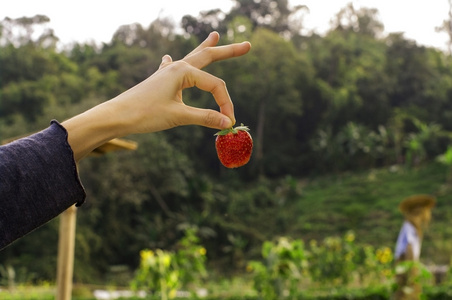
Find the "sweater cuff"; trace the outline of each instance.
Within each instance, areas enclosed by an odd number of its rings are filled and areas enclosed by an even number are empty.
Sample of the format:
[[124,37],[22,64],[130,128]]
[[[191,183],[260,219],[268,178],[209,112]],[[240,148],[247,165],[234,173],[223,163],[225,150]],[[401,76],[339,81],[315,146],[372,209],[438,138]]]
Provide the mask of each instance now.
[[51,124],[51,127],[55,127],[63,131],[64,135],[64,147],[71,158],[71,164],[72,174],[74,178],[76,183],[81,191],[81,195],[80,200],[76,201],[76,206],[79,207],[85,202],[86,196],[85,190],[81,181],[78,173],[73,151],[71,147],[68,142],[68,133],[66,129],[56,120],[52,120],[50,124]]

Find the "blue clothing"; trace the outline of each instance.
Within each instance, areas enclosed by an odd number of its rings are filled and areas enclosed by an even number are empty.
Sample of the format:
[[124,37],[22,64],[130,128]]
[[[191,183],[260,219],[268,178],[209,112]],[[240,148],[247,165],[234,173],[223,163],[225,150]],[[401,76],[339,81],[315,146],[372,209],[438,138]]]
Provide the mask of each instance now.
[[420,254],[420,249],[421,243],[419,238],[417,232],[416,228],[408,221],[404,221],[397,240],[395,252],[395,260],[399,259],[406,251],[408,245],[411,245],[414,259],[418,261]]
[[0,146],[0,249],[54,218],[74,204],[79,206],[84,202],[86,195],[78,176],[77,169],[72,150],[67,141],[67,131],[57,121],[52,121],[48,128],[31,136]]

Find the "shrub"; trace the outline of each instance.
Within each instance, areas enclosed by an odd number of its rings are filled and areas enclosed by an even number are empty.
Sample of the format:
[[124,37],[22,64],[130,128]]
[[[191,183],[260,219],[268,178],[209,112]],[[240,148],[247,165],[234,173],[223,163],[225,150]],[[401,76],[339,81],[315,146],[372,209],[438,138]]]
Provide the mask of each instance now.
[[176,297],[176,293],[180,288],[185,287],[206,275],[205,262],[206,249],[198,244],[198,239],[193,228],[188,228],[185,233],[185,237],[180,240],[178,244],[176,252],[159,249],[151,250],[147,249],[140,251],[140,265],[132,284],[133,290],[143,289],[150,291],[159,292],[161,300],[171,299]]

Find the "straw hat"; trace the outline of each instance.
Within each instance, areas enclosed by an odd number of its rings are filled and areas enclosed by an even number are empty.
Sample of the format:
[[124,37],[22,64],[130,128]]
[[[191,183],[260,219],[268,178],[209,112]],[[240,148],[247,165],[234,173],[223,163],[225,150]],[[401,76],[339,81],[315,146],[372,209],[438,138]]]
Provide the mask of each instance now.
[[422,195],[414,195],[409,197],[405,199],[400,203],[399,208],[401,212],[406,214],[415,213],[419,213],[420,211],[429,210],[435,205],[436,201],[435,197],[428,195],[420,194]]

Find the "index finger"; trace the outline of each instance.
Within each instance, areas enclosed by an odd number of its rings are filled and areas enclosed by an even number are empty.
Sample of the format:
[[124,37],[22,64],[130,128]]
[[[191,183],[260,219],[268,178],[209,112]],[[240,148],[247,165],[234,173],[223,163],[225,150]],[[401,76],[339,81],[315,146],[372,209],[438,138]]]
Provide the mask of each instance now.
[[197,52],[207,47],[211,47],[216,46],[220,38],[218,32],[213,31],[215,32],[211,32],[205,40],[197,47],[188,54],[187,57],[192,55]]
[[250,42],[242,42],[223,46],[211,47],[207,47],[200,50],[184,58],[183,60],[196,68],[201,69],[213,62],[230,58],[241,56],[245,54],[250,50],[251,46]]
[[182,87],[183,89],[188,88],[195,86],[200,89],[211,93],[220,109],[221,113],[227,116],[231,119],[232,124],[235,124],[234,108],[226,86],[225,82],[219,78],[207,72],[190,67],[190,72],[186,73],[183,80],[184,84]]

